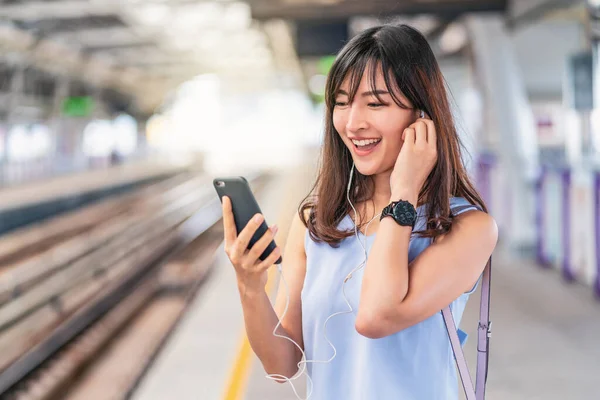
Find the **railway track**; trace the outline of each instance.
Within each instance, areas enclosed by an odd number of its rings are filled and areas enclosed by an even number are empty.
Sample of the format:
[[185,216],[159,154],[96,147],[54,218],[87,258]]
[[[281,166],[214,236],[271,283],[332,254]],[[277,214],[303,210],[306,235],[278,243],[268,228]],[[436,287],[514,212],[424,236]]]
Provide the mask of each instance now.
[[[127,398],[209,274],[215,251],[221,243],[220,204],[209,179],[194,176],[175,178],[76,212],[0,239],[0,399],[120,399]],[[254,190],[259,191],[269,178],[261,176],[250,181]],[[36,243],[44,243],[38,250]]]

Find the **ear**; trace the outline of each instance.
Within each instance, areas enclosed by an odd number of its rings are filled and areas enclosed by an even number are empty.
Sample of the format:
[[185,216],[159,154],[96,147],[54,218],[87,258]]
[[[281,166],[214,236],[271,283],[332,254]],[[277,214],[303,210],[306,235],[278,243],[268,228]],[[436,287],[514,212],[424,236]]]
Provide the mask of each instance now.
[[423,110],[422,110],[416,109],[418,110],[415,110],[417,115],[417,119],[421,118],[422,119],[431,119],[427,113]]

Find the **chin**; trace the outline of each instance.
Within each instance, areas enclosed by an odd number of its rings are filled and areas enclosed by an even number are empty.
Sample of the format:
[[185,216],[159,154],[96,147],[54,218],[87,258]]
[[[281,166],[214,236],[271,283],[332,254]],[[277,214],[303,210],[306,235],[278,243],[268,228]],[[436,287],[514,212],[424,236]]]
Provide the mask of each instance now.
[[377,174],[381,168],[381,167],[380,163],[376,162],[364,162],[358,161],[358,163],[355,159],[355,167],[358,172],[362,175],[365,176],[369,176]]

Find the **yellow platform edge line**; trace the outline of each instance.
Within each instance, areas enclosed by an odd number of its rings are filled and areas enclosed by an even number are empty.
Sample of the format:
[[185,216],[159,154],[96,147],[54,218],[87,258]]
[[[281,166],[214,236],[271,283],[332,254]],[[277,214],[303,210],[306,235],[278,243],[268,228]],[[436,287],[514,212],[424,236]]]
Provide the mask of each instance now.
[[[226,388],[223,400],[241,400],[246,389],[251,369],[252,354],[252,350],[248,339],[244,329],[243,330],[238,352]],[[274,285],[275,278],[274,274],[275,268],[270,268],[268,275],[268,281],[266,287],[267,293],[271,293]]]

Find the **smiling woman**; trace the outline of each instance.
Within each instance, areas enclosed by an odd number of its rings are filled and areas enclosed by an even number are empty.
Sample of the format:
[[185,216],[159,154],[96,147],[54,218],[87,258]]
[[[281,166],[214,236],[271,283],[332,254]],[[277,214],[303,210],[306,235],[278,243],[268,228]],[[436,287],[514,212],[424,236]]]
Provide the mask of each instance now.
[[[264,292],[264,273],[270,266],[255,259],[264,246],[242,252],[255,228],[249,224],[236,239],[231,228],[225,227],[229,256],[240,275],[238,279],[248,338],[270,378],[289,383],[307,370],[309,397],[314,400],[344,399],[349,400],[376,399],[453,400],[459,398],[451,335],[454,345],[459,333],[450,325],[447,331],[444,318],[459,325],[467,301],[477,285],[497,241],[497,228],[469,179],[461,161],[460,144],[450,110],[442,75],[427,40],[416,30],[406,25],[386,25],[366,30],[352,39],[339,53],[327,78],[325,135],[317,179],[309,195],[302,201],[291,225],[281,269],[284,280],[273,308]],[[231,219],[228,208],[223,213]]]
[[[300,206],[298,218],[306,227],[304,246],[305,265],[293,277],[301,280],[301,324],[306,364],[317,399],[346,398],[453,399],[457,397],[454,360],[441,310],[449,306],[458,325],[468,298],[476,286],[496,243],[497,229],[481,198],[471,183],[461,160],[461,144],[452,118],[443,77],[426,39],[412,27],[402,25],[376,27],[359,34],[342,49],[331,69],[326,86],[326,124],[320,171],[312,191]],[[297,322],[283,316],[282,326],[293,330]],[[336,384],[341,376],[357,385]],[[350,312],[353,318],[332,317]],[[283,300],[279,297],[275,309],[279,311]],[[380,339],[371,343],[363,338]],[[330,346],[322,345],[325,338]]]

